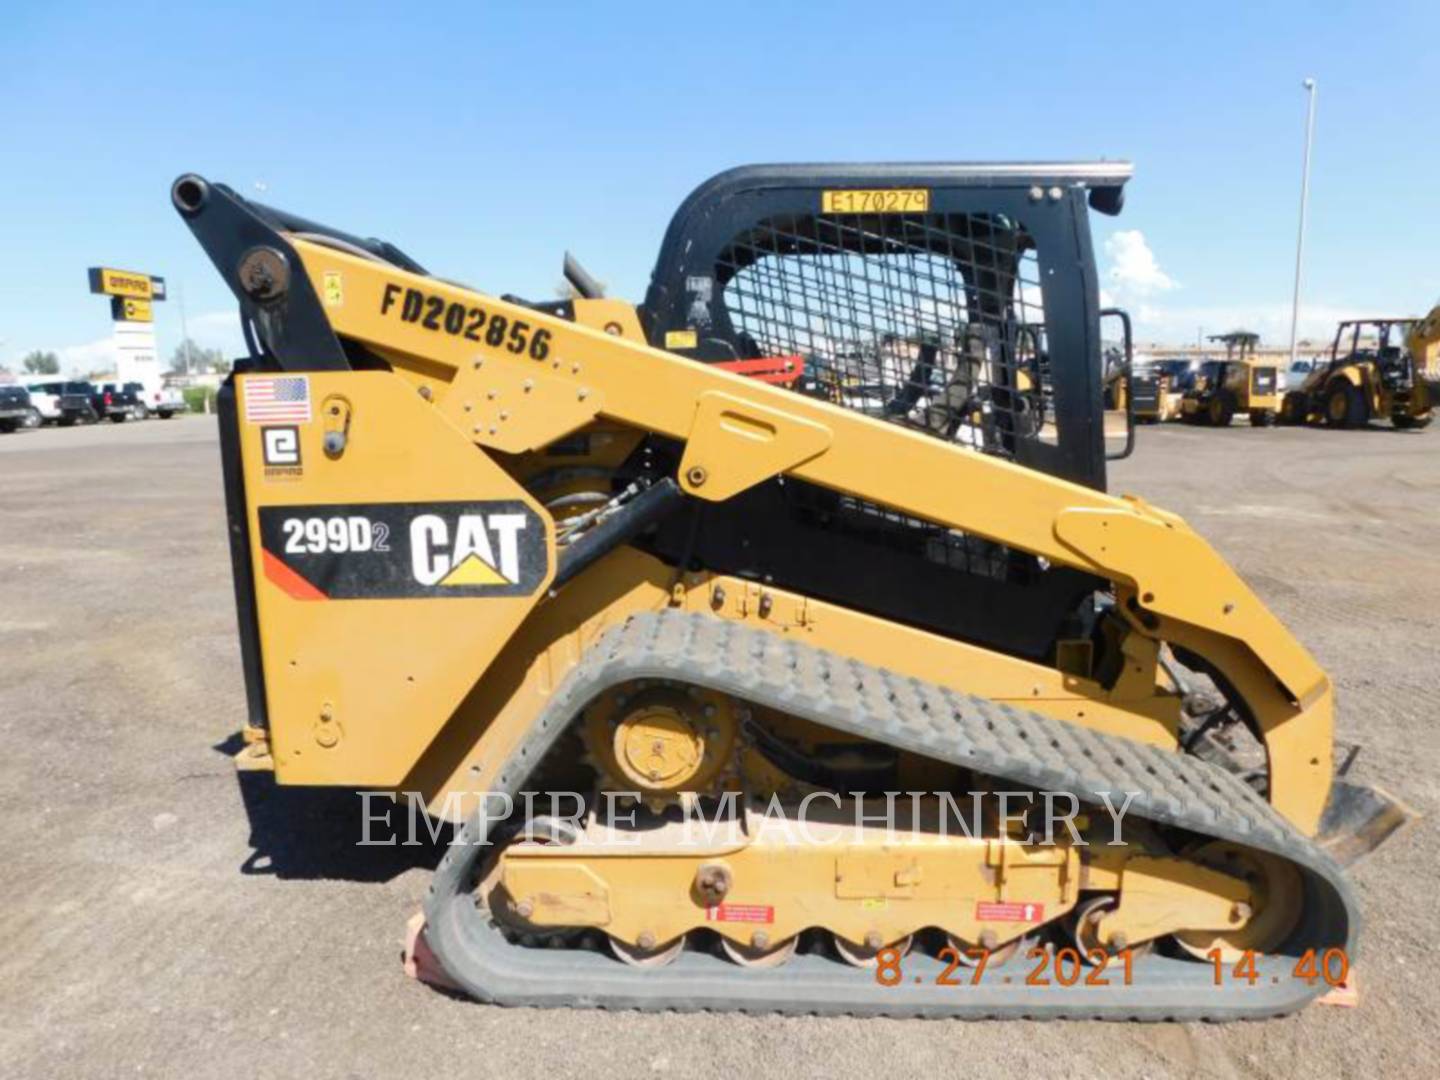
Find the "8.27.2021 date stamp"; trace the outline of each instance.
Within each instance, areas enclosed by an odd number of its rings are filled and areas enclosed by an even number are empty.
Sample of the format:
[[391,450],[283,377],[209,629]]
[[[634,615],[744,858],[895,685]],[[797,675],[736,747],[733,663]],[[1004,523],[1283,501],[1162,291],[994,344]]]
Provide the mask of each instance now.
[[[1027,986],[1098,987],[1134,984],[1136,955],[1131,948],[1112,953],[1100,949],[1082,950],[1069,946],[1056,948],[1033,948],[1025,955],[1030,966],[1021,974],[1001,976],[1003,983],[1020,982]],[[1214,984],[1255,986],[1263,981],[1279,982],[1287,963],[1290,977],[1313,985],[1318,980],[1335,989],[1346,983],[1350,965],[1345,949],[1336,947],[1323,950],[1309,949],[1297,958],[1283,957],[1267,958],[1251,949],[1237,954],[1216,947],[1205,954],[1212,966]],[[963,949],[947,945],[936,954],[945,966],[933,977],[933,985],[952,987],[981,984],[993,958],[997,967],[1012,958],[1013,950]],[[906,982],[900,949],[884,948],[876,954],[875,981],[883,987],[895,987]],[[915,976],[913,982],[925,981],[924,976]]]
[[[1063,947],[1057,949],[1035,948],[1026,953],[1030,966],[1023,976],[1023,984],[1031,986],[1110,986],[1115,979],[1119,985],[1131,985],[1134,975],[1134,954],[1129,948],[1114,954],[1099,949],[1091,950],[1084,956],[1078,948]],[[947,945],[936,954],[945,966],[933,979],[934,985],[955,987],[979,984],[985,977],[988,968],[1006,963],[1013,957],[1014,949],[991,950],[979,947],[968,949]],[[876,954],[875,980],[880,986],[895,987],[906,981],[902,966],[902,952],[895,948],[884,948]],[[1005,982],[1018,981],[1018,975],[1002,977]],[[913,981],[922,981],[924,976],[916,976]],[[1118,969],[1107,975],[1112,967]]]

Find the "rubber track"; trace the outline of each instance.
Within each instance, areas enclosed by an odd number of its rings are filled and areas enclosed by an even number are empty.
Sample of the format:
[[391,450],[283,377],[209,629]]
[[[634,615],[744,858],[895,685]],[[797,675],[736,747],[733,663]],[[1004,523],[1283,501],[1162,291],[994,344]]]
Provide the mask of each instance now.
[[429,942],[451,976],[479,1000],[509,1005],[981,1018],[1006,1017],[1219,1021],[1276,1016],[1296,1010],[1327,989],[1322,979],[1309,984],[1292,976],[1293,958],[1307,948],[1344,947],[1353,962],[1359,919],[1348,884],[1338,866],[1238,778],[1196,758],[1108,735],[866,665],[790,638],[701,614],[668,611],[638,615],[605,633],[557,688],[529,735],[502,770],[496,787],[513,796],[556,738],[590,701],[612,685],[639,678],[670,678],[714,689],[827,726],[1010,780],[1022,788],[1072,792],[1084,802],[1098,804],[1104,791],[1120,806],[1126,792],[1139,792],[1127,814],[1262,850],[1292,861],[1302,872],[1306,901],[1300,922],[1278,956],[1261,958],[1255,983],[1228,979],[1217,988],[1211,963],[1152,955],[1135,958],[1133,985],[1123,986],[1115,964],[1110,986],[1029,986],[1024,977],[1033,965],[1022,958],[988,970],[980,985],[936,986],[940,961],[912,954],[903,960],[904,980],[896,987],[879,986],[873,972],[802,952],[780,968],[752,971],[699,951],[688,951],[668,967],[640,971],[594,951],[527,948],[509,943],[475,904],[471,890],[474,861],[487,853],[479,818],[462,828],[436,873],[426,904]]

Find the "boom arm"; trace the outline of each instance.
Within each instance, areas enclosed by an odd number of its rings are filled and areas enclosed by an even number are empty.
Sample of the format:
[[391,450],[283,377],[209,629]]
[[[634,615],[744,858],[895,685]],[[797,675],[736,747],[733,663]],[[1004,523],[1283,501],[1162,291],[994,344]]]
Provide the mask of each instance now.
[[[1314,832],[1327,795],[1330,775],[1331,689],[1324,672],[1211,547],[1181,520],[1130,497],[1114,497],[879,421],[837,406],[697,363],[550,313],[424,276],[362,248],[321,235],[272,228],[232,193],[189,176],[176,183],[176,200],[281,367],[303,371],[313,358],[332,368],[341,356],[352,366],[389,367],[464,436],[488,452],[519,453],[542,448],[602,417],[684,442],[678,484],[692,497],[720,502],[770,477],[786,474],[1105,577],[1116,584],[1118,606],[1137,632],[1185,646],[1206,657],[1247,699],[1271,752],[1271,801],[1302,828]],[[240,216],[245,229],[215,218]]]

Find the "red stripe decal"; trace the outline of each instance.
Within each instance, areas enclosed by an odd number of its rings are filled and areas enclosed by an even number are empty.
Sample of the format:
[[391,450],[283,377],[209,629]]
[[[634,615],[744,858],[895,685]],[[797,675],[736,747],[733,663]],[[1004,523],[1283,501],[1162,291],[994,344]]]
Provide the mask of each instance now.
[[264,571],[267,578],[294,599],[307,601],[328,599],[325,593],[320,590],[266,549],[262,549]]

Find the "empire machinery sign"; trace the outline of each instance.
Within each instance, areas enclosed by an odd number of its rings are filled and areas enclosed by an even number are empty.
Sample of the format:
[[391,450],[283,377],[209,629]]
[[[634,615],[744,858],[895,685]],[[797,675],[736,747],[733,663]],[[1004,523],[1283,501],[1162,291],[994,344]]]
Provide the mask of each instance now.
[[138,272],[106,267],[91,267],[88,272],[91,293],[110,296],[117,377],[120,381],[139,381],[149,384],[160,377],[160,366],[153,324],[153,303],[167,299],[164,278]]

